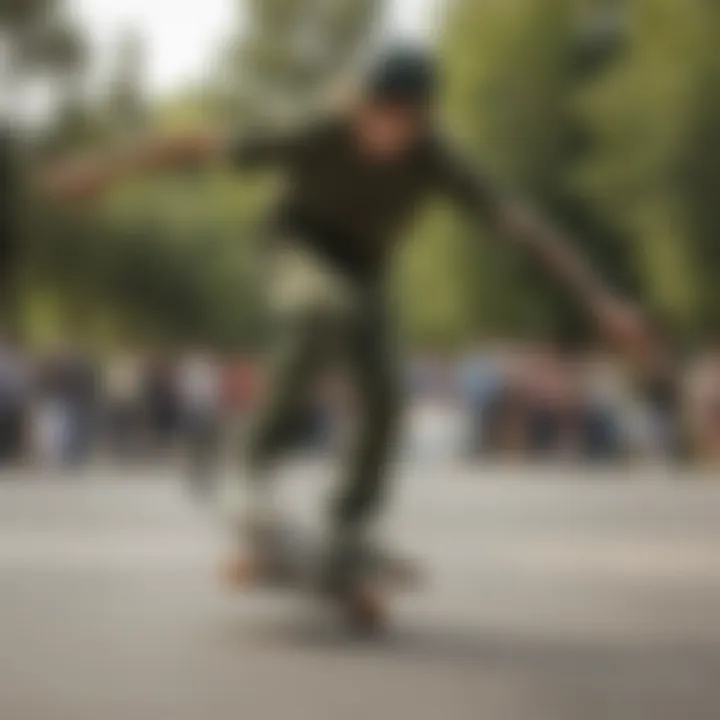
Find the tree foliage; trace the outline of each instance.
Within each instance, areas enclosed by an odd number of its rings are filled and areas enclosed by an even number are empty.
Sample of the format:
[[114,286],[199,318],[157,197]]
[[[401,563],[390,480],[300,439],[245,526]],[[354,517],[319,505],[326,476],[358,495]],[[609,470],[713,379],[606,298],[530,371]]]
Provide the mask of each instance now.
[[[446,82],[443,119],[472,158],[508,190],[532,197],[575,236],[579,247],[607,277],[690,336],[705,338],[720,321],[719,250],[720,124],[720,6],[702,0],[457,0],[451,3],[437,46]],[[107,204],[74,217],[36,202],[29,206],[31,226],[21,251],[28,323],[40,334],[72,326],[141,342],[213,341],[227,346],[254,343],[264,323],[255,290],[260,272],[255,228],[272,194],[272,183],[213,170],[179,177],[138,179],[117,190]],[[90,105],[75,81],[88,57],[59,0],[0,0],[0,26],[12,29],[12,72],[2,80],[16,85],[30,68],[69,80],[56,85],[63,98],[43,145],[66,150],[115,138],[126,130],[154,122],[160,130],[216,119],[236,125],[287,121],[307,113],[370,43],[378,24],[376,0],[245,0],[245,21],[230,36],[222,59],[226,72],[203,87],[188,87],[169,101],[150,103],[143,90],[143,44],[132,34],[125,35],[107,95]],[[416,223],[400,256],[398,288],[403,331],[416,344],[449,346],[488,336],[561,334],[585,339],[588,327],[575,302],[486,229],[470,228],[451,209],[438,203]],[[20,145],[6,132],[0,144],[0,165],[7,185],[16,180]],[[17,264],[17,246],[6,254]]]
[[720,182],[720,56],[717,51],[720,28],[720,6],[698,0],[638,0],[632,4],[631,41],[632,52],[625,53],[605,76],[589,89],[584,99],[584,113],[594,136],[594,151],[582,169],[581,178],[598,207],[627,231],[641,274],[644,295],[677,325],[698,332],[710,332],[720,318],[720,296],[717,291],[720,219],[716,190]]

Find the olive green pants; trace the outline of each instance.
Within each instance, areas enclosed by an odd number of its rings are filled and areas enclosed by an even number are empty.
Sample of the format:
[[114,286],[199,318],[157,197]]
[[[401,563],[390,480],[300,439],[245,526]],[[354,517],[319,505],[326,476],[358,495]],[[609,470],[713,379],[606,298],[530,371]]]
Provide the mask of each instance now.
[[349,448],[337,497],[332,506],[332,525],[338,529],[361,528],[374,516],[383,501],[387,466],[393,443],[399,404],[396,362],[383,293],[378,283],[360,283],[334,271],[323,259],[299,244],[287,243],[272,250],[266,287],[274,327],[270,350],[265,398],[251,425],[246,448],[246,462],[253,483],[271,482],[268,467],[284,449],[300,412],[314,389],[319,375],[333,365],[341,370],[351,392],[354,420]]

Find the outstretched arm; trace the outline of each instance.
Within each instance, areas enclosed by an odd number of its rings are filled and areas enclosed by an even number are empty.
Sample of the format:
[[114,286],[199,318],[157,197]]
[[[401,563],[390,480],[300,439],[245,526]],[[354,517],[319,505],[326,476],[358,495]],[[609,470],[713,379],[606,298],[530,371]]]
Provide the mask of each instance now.
[[613,293],[591,266],[589,262],[576,250],[573,241],[568,236],[542,214],[529,206],[516,200],[502,199],[497,201],[492,220],[493,227],[499,235],[530,256],[592,309],[598,301]]
[[51,164],[40,173],[37,184],[48,197],[59,200],[79,200],[96,196],[112,185],[129,177],[156,172],[163,172],[203,166],[225,161],[239,167],[251,167],[281,161],[292,154],[298,147],[302,147],[302,138],[299,133],[271,134],[248,133],[237,137],[213,129],[194,131],[165,136],[152,136],[127,142],[105,152],[67,158]]
[[52,163],[40,171],[37,183],[41,191],[50,198],[61,201],[81,200],[97,196],[111,186],[129,177],[160,171],[177,170],[188,167],[208,164],[224,155],[226,142],[222,135],[213,131],[196,131],[164,137],[148,137],[123,143],[107,151],[65,158]]
[[546,270],[573,292],[598,322],[600,329],[614,341],[635,353],[645,353],[652,342],[651,333],[637,309],[617,295],[603,280],[575,247],[570,237],[536,210],[498,190],[495,186],[460,158],[444,149],[436,157],[436,171],[442,189],[474,216],[488,222],[498,234],[529,254]]
[[494,214],[494,224],[499,234],[529,254],[543,267],[573,292],[595,318],[603,332],[620,345],[635,352],[644,352],[651,341],[650,333],[639,311],[615,293],[594,270],[589,262],[576,250],[570,237],[536,210],[529,206],[513,200],[500,200]]

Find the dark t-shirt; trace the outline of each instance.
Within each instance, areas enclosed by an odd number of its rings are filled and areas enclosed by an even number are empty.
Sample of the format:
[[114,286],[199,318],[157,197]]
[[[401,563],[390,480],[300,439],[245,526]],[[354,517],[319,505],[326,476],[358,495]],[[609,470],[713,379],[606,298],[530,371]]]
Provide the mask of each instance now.
[[268,137],[258,136],[242,137],[233,142],[232,161],[237,167],[276,166],[285,172],[285,186],[278,206],[273,213],[272,224],[277,228],[309,244],[343,270],[357,277],[373,277],[383,269],[395,240],[424,201],[435,193],[447,195],[475,215],[486,219],[492,216],[498,204],[497,193],[485,177],[460,159],[435,132],[429,132],[412,150],[396,160],[385,162],[373,162],[363,157],[353,139],[347,122],[340,118],[331,118],[304,129],[281,136]]

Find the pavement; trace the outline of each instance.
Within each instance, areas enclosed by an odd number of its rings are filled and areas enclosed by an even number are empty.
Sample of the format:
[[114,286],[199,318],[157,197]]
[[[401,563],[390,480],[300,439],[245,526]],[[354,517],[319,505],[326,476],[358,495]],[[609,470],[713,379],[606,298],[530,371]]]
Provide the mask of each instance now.
[[[399,484],[387,525],[388,541],[424,562],[428,585],[396,602],[391,628],[383,639],[351,639],[331,614],[299,598],[227,593],[216,584],[215,566],[223,545],[212,511],[194,500],[172,470],[95,468],[73,475],[27,470],[0,474],[0,719],[7,720],[273,720],[277,718],[459,720],[717,720],[720,716],[720,483],[709,475],[673,473],[663,467],[589,471],[577,468],[470,467],[426,464],[398,469]],[[324,466],[304,464],[286,470],[281,499],[288,511],[313,524],[325,502],[331,477]]]

